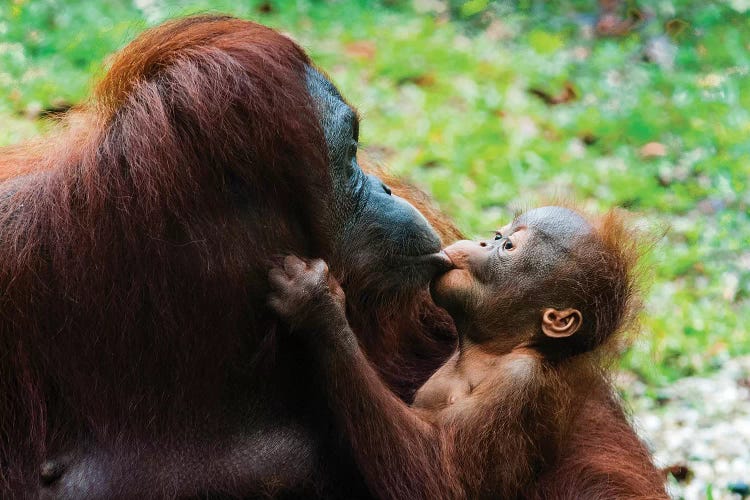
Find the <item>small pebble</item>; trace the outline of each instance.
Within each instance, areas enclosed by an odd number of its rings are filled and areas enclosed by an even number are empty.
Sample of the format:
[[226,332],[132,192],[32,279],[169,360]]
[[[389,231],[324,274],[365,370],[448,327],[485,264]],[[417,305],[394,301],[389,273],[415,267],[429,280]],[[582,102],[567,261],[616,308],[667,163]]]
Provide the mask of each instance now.
[[727,488],[730,492],[738,494],[744,498],[750,494],[750,485],[747,483],[740,481],[741,482],[729,483]]

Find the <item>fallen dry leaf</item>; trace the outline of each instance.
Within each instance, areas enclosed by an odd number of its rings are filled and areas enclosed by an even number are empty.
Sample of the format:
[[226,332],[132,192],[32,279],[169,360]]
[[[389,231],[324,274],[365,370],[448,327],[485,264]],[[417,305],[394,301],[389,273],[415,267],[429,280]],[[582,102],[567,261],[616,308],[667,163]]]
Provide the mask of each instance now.
[[656,157],[662,157],[667,155],[667,149],[665,145],[658,142],[649,142],[643,146],[640,150],[640,155],[645,158]]
[[402,85],[407,83],[411,83],[421,87],[428,87],[434,85],[436,81],[436,79],[434,75],[430,73],[424,73],[426,74],[408,76],[400,79],[397,82],[398,85]]
[[344,50],[347,55],[356,59],[371,60],[374,58],[376,51],[376,46],[374,42],[366,40],[359,41],[356,41],[345,45]]
[[532,88],[528,89],[529,93],[541,99],[548,105],[553,106],[574,101],[579,97],[571,82],[566,82],[562,91],[557,95],[552,95],[544,90],[537,88]]

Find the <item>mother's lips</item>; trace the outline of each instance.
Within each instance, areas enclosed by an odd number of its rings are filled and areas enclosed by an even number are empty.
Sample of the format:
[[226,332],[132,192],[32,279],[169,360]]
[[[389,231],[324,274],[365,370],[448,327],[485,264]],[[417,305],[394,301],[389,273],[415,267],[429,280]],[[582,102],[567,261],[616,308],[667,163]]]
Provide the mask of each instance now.
[[447,272],[455,267],[453,262],[450,257],[445,251],[442,250],[438,252],[428,256],[431,262],[435,264],[440,272]]
[[412,266],[415,264],[427,265],[434,268],[439,271],[446,272],[455,267],[451,258],[442,250],[438,252],[409,257],[405,257],[402,264],[406,266]]
[[442,250],[436,255],[439,255],[446,263],[451,268],[455,267],[455,265],[451,258],[449,254],[444,251],[446,250]]

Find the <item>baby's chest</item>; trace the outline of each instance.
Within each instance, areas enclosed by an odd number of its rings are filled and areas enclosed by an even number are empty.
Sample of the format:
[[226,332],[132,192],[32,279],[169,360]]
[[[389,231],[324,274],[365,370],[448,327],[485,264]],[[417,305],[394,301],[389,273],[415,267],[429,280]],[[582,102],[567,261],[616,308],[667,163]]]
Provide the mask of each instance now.
[[467,380],[462,376],[456,373],[442,373],[438,372],[423,385],[416,394],[415,399],[412,406],[416,408],[435,411],[451,406],[464,398],[470,394],[471,388]]

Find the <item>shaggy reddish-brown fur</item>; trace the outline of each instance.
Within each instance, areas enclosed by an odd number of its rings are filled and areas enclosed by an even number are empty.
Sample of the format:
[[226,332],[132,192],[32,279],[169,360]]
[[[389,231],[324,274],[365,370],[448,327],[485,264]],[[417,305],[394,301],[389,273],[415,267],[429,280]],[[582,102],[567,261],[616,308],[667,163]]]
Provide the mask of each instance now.
[[[629,426],[610,384],[608,370],[620,351],[640,305],[636,267],[639,241],[620,212],[586,220],[568,209],[549,207],[518,217],[506,231],[530,234],[512,242],[507,236],[494,245],[489,242],[460,242],[445,249],[456,267],[436,282],[434,292],[439,299],[459,296],[472,303],[444,301],[457,319],[460,336],[458,351],[419,389],[413,408],[402,403],[381,381],[357,345],[345,315],[345,297],[322,260],[304,261],[291,256],[269,273],[272,306],[308,344],[311,358],[326,381],[327,400],[351,444],[359,466],[371,490],[380,498],[666,498],[664,478]],[[571,314],[572,320],[553,324],[557,329],[548,334],[549,314]],[[500,253],[502,242],[514,243],[510,250]]]
[[[594,377],[590,382],[582,404],[567,430],[568,435],[562,442],[556,458],[524,493],[527,498],[594,499],[626,498],[659,499],[666,498],[664,476],[654,464],[650,453],[628,422],[628,416],[607,378]],[[613,306],[602,311],[596,324],[601,325],[593,335],[604,348],[600,351],[599,362],[606,366],[617,359],[620,352],[633,339],[623,335],[637,332],[634,315],[641,306],[638,291],[640,273],[635,272],[636,261],[642,250],[644,240],[635,239],[631,224],[623,224],[623,213],[611,211],[595,220],[606,255],[600,255],[595,248],[583,253],[585,259],[599,262],[603,271],[587,279],[587,294],[590,300],[594,299],[593,291],[605,280],[619,280],[628,286],[604,299]],[[629,314],[619,320],[611,313],[619,309]]]
[[613,396],[609,387],[595,386],[569,430],[570,434],[560,451],[559,457],[541,474],[534,485],[530,486],[524,496],[531,499],[543,500],[552,498],[564,500],[593,499],[607,500],[616,498],[661,499],[667,498],[664,488],[665,476],[655,467],[650,453],[629,424],[621,402]]
[[[168,24],[143,35],[118,56],[90,102],[71,117],[67,128],[54,137],[2,151],[0,211],[0,351],[0,412],[2,481],[7,487],[35,481],[51,440],[73,433],[100,434],[138,428],[161,429],[212,409],[226,386],[227,371],[245,365],[270,325],[249,307],[262,291],[247,284],[263,282],[262,265],[268,255],[285,247],[318,253],[326,234],[316,215],[326,213],[327,163],[324,142],[301,76],[309,59],[294,43],[267,28],[240,20],[195,18]],[[242,221],[235,199],[239,190],[258,217]],[[263,77],[249,69],[263,67]]]
[[[220,491],[243,494],[245,486],[230,474],[225,485],[195,464],[193,474],[179,468],[181,446],[209,465],[233,433],[232,421],[250,421],[260,401],[305,401],[310,385],[295,383],[304,370],[278,350],[276,321],[264,309],[268,257],[284,252],[328,256],[332,193],[325,142],[303,78],[308,57],[293,41],[264,26],[228,17],[197,17],[174,21],[146,32],[118,54],[90,101],[71,114],[60,131],[45,138],[0,151],[0,343],[0,496],[18,496],[37,487],[41,462],[85,443],[107,450],[129,445],[137,455],[143,443],[156,442],[183,475],[154,472],[166,492]],[[437,358],[452,342],[452,327],[422,293],[372,311],[363,306],[359,317],[366,345],[383,361],[388,379],[405,393],[441,361],[420,359],[430,350]],[[387,338],[367,327],[375,315],[391,333]],[[152,478],[135,475],[126,484],[153,488]],[[192,428],[216,429],[200,436],[209,443],[201,446]],[[446,331],[440,340],[431,340],[428,330]]]

